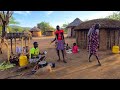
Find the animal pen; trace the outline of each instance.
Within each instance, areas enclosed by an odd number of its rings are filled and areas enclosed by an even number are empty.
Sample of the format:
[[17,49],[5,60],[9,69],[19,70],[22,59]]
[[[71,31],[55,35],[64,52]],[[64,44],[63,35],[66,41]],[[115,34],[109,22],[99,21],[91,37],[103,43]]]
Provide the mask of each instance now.
[[105,19],[93,19],[95,20],[90,20],[82,23],[78,26],[75,28],[76,34],[76,42],[80,48],[85,49],[87,48],[88,40],[87,34],[89,30],[93,24],[98,23],[100,24],[99,35],[99,45],[100,43],[99,49],[102,50],[111,50],[114,45],[120,46],[120,22],[119,20]]

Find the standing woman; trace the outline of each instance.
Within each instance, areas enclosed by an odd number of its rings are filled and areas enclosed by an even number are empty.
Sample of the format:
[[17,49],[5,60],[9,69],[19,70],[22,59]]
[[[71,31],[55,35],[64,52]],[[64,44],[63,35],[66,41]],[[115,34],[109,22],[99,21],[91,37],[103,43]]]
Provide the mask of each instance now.
[[96,25],[92,25],[92,26],[89,30],[87,35],[88,37],[88,49],[87,47],[89,54],[91,53],[89,52],[90,50],[89,51],[90,47],[90,42],[92,31],[94,30],[95,26]]
[[57,54],[59,59],[56,61],[60,61],[61,60],[60,57],[60,50],[62,52],[63,60],[64,63],[67,63],[65,59],[64,45],[65,43],[64,32],[65,31],[61,30],[59,26],[56,26],[56,30],[57,29],[55,33],[55,39],[50,43],[54,43],[52,42],[56,41],[56,46]]
[[101,66],[101,64],[98,58],[98,54],[97,53],[99,46],[99,24],[95,24],[95,26],[94,26],[89,30],[91,30],[88,34],[88,41],[89,39],[88,44],[89,58],[89,62],[91,62],[91,60],[90,59],[92,55],[95,55],[98,62],[98,65]]

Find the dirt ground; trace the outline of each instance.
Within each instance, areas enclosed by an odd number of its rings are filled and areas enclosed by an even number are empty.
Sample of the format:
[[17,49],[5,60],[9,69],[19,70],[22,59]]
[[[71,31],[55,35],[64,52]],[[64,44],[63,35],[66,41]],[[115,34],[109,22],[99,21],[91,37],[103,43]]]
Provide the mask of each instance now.
[[[86,50],[82,49],[79,50],[81,51],[77,54],[66,54],[66,57],[67,63],[63,63],[61,60],[61,62],[57,62],[57,56],[55,48],[55,44],[54,43],[50,45],[50,41],[53,40],[53,37],[41,37],[39,38],[33,38],[33,40],[31,42],[30,47],[32,47],[32,43],[35,41],[37,41],[39,43],[39,47],[41,51],[42,52],[46,50],[48,52],[47,55],[47,59],[45,59],[49,62],[55,62],[56,64],[56,68],[53,69],[52,72],[44,74],[34,75],[26,75],[24,73],[30,72],[32,68],[19,72],[13,72],[15,71],[17,67],[3,71],[0,71],[0,79],[3,79],[9,76],[20,74],[24,74],[19,76],[13,77],[10,79],[120,79],[120,71],[119,73],[120,65],[120,55],[118,54],[111,54],[111,51],[99,51],[99,57],[102,64],[102,66],[97,66],[97,61],[95,57],[94,56],[90,59],[93,61],[89,63],[88,60],[88,54]],[[3,49],[4,51],[2,55],[0,55],[0,62],[2,62],[7,59],[7,50],[5,46]],[[71,38],[66,38],[66,42],[71,46],[73,45],[71,44],[75,42],[75,39]],[[21,42],[19,41],[17,41],[17,46],[20,46]],[[14,47],[14,44],[13,45]]]

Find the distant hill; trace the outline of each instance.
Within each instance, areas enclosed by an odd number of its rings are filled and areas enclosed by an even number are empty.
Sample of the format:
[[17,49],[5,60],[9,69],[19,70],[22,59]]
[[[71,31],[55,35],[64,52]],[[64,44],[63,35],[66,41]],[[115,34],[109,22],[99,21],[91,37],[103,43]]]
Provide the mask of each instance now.
[[11,28],[22,28],[24,30],[25,29],[26,30],[30,30],[32,28],[28,27],[23,27],[16,25],[10,25]]

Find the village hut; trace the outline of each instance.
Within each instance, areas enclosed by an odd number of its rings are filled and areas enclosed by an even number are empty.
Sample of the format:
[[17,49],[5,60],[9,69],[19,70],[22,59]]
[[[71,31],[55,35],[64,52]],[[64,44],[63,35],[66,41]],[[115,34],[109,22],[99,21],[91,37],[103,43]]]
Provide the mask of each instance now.
[[31,40],[32,38],[32,33],[30,31],[26,30],[23,31],[24,37],[29,38],[29,36]]
[[39,28],[35,27],[34,27],[29,31],[32,33],[32,37],[38,37],[42,36],[41,31]]
[[119,39],[120,35],[120,20],[106,19],[93,19],[95,20],[91,20],[83,22],[78,26],[75,28],[76,34],[76,42],[80,48],[86,49],[87,47],[87,43],[88,37],[87,39],[87,34],[92,25],[98,23],[100,24],[100,31],[99,40],[100,46],[99,46],[100,48],[98,49],[103,50],[111,50],[114,45],[120,45],[120,37]]
[[82,21],[78,18],[77,17],[74,21],[69,24],[66,28],[68,29],[67,32],[67,37],[75,37],[76,35],[74,29],[76,26],[80,25],[80,24]]
[[54,36],[54,31],[50,30],[49,31],[45,31],[45,35],[48,36]]

